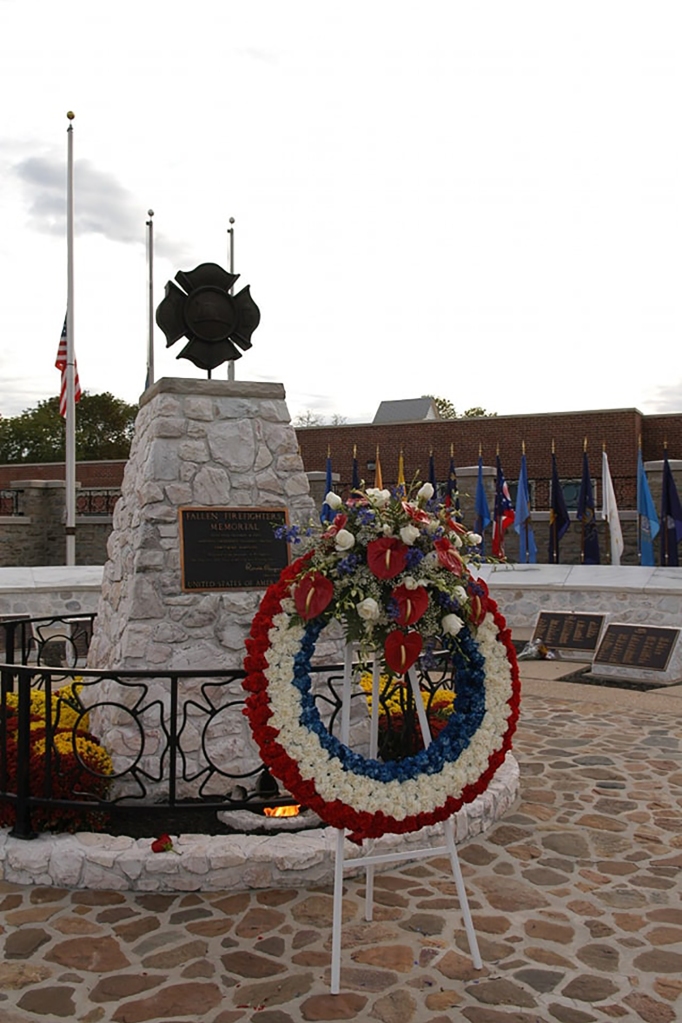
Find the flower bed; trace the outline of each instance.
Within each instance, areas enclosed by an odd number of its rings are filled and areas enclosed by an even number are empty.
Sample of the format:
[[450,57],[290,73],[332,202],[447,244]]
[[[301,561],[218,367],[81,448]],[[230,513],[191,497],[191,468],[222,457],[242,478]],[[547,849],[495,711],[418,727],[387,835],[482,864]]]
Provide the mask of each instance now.
[[[46,796],[46,744],[48,740],[48,721],[51,727],[50,785],[49,794],[52,800],[86,800],[106,797],[113,768],[110,756],[97,738],[88,731],[88,720],[78,701],[77,686],[67,692],[53,694],[48,708],[45,695],[41,690],[31,689],[30,722],[30,795],[37,797]],[[8,792],[16,792],[18,741],[18,696],[10,692],[5,698],[6,775],[4,789]],[[34,806],[32,810],[32,823],[39,830],[69,831],[83,828],[84,816],[65,807],[53,806]],[[7,827],[14,824],[16,814],[14,803],[0,800],[0,826]],[[106,815],[93,810],[84,818],[90,830],[101,830],[106,823]]]

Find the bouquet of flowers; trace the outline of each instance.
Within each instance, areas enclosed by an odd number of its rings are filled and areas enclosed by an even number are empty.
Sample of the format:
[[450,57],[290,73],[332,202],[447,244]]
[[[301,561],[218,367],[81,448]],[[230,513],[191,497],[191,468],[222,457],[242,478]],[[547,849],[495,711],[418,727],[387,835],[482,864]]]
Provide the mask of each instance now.
[[347,640],[359,643],[361,655],[382,648],[388,673],[403,675],[421,655],[427,663],[446,638],[456,636],[466,623],[473,630],[485,616],[487,590],[483,582],[474,580],[467,566],[478,563],[481,538],[458,522],[449,508],[434,502],[434,487],[426,482],[415,493],[391,495],[388,490],[372,489],[355,491],[347,503],[331,491],[324,502],[337,514],[320,535],[304,534],[296,527],[278,532],[292,543],[310,546],[292,590],[295,609],[294,622],[337,619],[342,623]]

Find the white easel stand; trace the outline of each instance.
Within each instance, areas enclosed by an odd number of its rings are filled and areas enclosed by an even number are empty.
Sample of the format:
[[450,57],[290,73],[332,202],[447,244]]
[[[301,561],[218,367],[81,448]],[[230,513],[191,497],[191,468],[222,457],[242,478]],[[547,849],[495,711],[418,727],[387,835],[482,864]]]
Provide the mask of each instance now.
[[[482,963],[455,844],[453,818],[448,818],[443,824],[446,845],[435,847],[424,847],[383,854],[372,854],[373,840],[369,844],[370,852],[351,859],[345,859],[345,829],[338,829],[334,876],[331,977],[331,994],[338,994],[340,990],[340,964],[342,921],[343,873],[346,868],[364,866],[366,883],[365,919],[369,921],[373,918],[374,864],[420,859],[447,854],[449,855],[474,969],[482,969]],[[352,644],[347,644],[345,649],[341,725],[341,742],[347,745],[349,740],[352,667]],[[375,656],[373,667],[370,743],[370,758],[376,758],[378,747],[378,732],[380,665]],[[431,742],[431,734],[416,678],[407,672],[424,741],[426,748]]]

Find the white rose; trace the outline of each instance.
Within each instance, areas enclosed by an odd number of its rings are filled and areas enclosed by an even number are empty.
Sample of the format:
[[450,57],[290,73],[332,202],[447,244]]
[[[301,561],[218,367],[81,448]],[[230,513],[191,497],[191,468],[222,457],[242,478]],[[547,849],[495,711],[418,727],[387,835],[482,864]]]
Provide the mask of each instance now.
[[340,529],[335,536],[335,546],[337,551],[348,551],[354,546],[356,541],[353,533],[345,529]]
[[418,588],[419,583],[411,576],[405,576],[403,580],[403,585],[409,590],[414,590]]
[[441,624],[444,632],[449,635],[456,636],[463,626],[462,620],[456,615],[451,613],[443,617]]
[[382,533],[386,536],[391,536],[393,532],[392,528],[389,523],[384,523],[382,526]]
[[425,501],[429,501],[433,497],[434,493],[434,486],[429,482],[425,482],[422,486],[418,491],[417,494],[418,499],[422,499]]
[[376,600],[370,597],[363,600],[356,605],[356,609],[359,616],[366,621],[375,621],[378,619],[380,612],[379,606]]
[[378,508],[386,507],[390,501],[390,491],[383,489],[371,488],[366,491],[369,500],[371,504]]
[[400,536],[402,540],[406,545],[411,546],[420,535],[420,531],[415,525],[409,524],[400,528]]
[[324,503],[328,505],[331,509],[335,511],[342,507],[343,503],[341,498],[337,494],[331,491],[325,496]]
[[452,592],[452,596],[461,604],[467,601],[467,593],[465,589],[460,586],[456,586]]
[[480,544],[482,540],[481,535],[473,532],[469,532],[466,536],[466,540],[468,545],[472,546],[476,546]]

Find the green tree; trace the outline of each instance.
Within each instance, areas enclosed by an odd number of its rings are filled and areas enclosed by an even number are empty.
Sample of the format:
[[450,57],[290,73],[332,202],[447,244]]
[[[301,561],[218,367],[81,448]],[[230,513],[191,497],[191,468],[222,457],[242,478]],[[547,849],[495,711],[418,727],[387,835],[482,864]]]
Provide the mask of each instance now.
[[496,417],[498,413],[488,411],[484,408],[480,406],[474,406],[467,410],[462,414],[462,418],[485,417]]
[[[138,407],[127,403],[109,393],[91,394],[85,392],[76,407],[76,457],[78,461],[91,460],[124,459],[128,457]],[[65,457],[65,421],[59,413],[59,397],[54,397],[38,403],[36,407],[25,410],[18,416],[0,419],[0,463],[39,462],[63,461]]]
[[475,406],[467,410],[463,414],[458,414],[452,402],[448,399],[433,395],[425,395],[422,397],[427,397],[432,399],[437,408],[441,418],[450,420],[460,418],[485,417],[495,417],[497,413],[488,411],[484,408],[480,406]]

